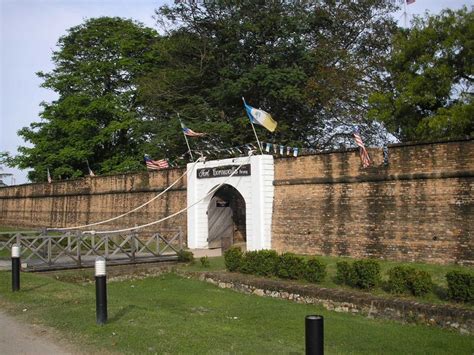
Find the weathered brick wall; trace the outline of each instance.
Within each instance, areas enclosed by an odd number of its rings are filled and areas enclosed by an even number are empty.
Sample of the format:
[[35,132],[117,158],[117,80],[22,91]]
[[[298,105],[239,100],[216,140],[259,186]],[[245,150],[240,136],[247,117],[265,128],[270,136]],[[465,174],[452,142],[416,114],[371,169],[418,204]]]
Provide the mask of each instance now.
[[382,150],[368,150],[376,162],[369,169],[362,169],[357,151],[339,152],[294,158],[278,159],[275,166],[275,196],[272,235],[272,247],[277,250],[308,254],[341,255],[406,260],[416,260],[440,263],[454,262],[474,264],[474,243],[472,239],[473,219],[474,155],[473,140],[467,141],[413,145],[394,145],[389,148],[389,164],[384,166]]
[[[367,169],[361,169],[358,152],[354,150],[275,160],[275,191],[272,236],[272,247],[277,250],[308,254],[341,255],[436,262],[441,263],[454,262],[474,264],[474,243],[471,236],[473,227],[474,140],[413,145],[397,145],[389,147],[389,164],[385,167],[381,150],[369,149],[375,165]],[[108,176],[45,184],[34,184],[0,188],[0,225],[24,227],[51,227],[70,226],[103,220],[126,212],[150,199],[175,181],[184,172],[181,168],[157,172]],[[97,230],[141,225],[168,215],[186,207],[186,182],[185,178],[166,194],[146,207],[126,217],[105,225],[93,227]],[[173,229],[180,227],[186,232],[186,213],[171,219],[156,229]]]
[[[157,172],[119,175],[89,178],[46,184],[31,184],[5,188],[0,188],[0,225],[24,227],[53,227],[74,226],[106,220],[126,212],[144,203],[161,192],[176,180],[185,172],[181,169],[173,169]],[[186,178],[184,178],[169,191],[162,196],[145,207],[118,220],[90,228],[96,230],[107,230],[144,224],[165,217],[186,207]],[[180,226],[186,231],[186,212],[160,225],[160,229],[175,229]]]

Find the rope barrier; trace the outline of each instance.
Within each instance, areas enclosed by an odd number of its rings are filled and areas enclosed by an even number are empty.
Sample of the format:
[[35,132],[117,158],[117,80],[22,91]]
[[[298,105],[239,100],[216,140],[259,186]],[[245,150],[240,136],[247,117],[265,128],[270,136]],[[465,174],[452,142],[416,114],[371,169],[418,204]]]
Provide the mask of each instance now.
[[200,199],[189,206],[183,209],[163,218],[159,220],[148,223],[143,225],[116,230],[104,231],[96,231],[92,230],[82,232],[85,234],[89,234],[98,235],[105,234],[118,233],[136,230],[148,227],[160,223],[184,212],[196,205],[202,201],[208,196],[212,194],[216,191],[223,185],[232,177],[236,174],[241,167],[246,164],[250,161],[251,156],[249,156],[246,161],[241,164],[220,184],[211,189],[209,192]]
[[174,182],[163,191],[148,201],[141,205],[133,209],[118,216],[105,220],[89,224],[71,227],[61,228],[47,228],[48,231],[63,231],[79,229],[98,225],[113,221],[121,218],[142,208],[149,204],[160,197],[168,191],[175,185],[185,176],[190,172],[191,173],[194,169],[196,165],[202,158],[198,158],[193,164],[191,169],[186,171]]

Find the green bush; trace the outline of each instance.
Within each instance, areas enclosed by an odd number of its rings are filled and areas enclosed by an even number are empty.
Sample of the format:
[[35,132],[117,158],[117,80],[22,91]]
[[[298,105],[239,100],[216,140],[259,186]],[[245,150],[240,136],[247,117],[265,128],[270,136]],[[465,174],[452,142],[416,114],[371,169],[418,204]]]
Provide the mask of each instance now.
[[204,256],[200,258],[201,266],[206,268],[210,266],[210,262],[208,256]]
[[185,250],[181,250],[177,252],[178,257],[178,261],[185,262],[194,262],[194,256],[192,252],[190,251]]
[[407,282],[408,276],[411,272],[410,269],[414,270],[415,269],[404,266],[396,266],[388,271],[387,291],[393,294],[400,294],[408,292],[408,287]]
[[468,302],[474,302],[474,274],[461,271],[451,271],[446,274],[446,277],[448,285],[448,297],[453,300],[457,301]]
[[352,265],[351,279],[350,284],[354,287],[365,289],[371,289],[378,285],[380,281],[380,266],[378,262],[374,260],[356,260]]
[[257,258],[257,251],[247,251],[243,256],[239,271],[246,274],[255,274],[256,272]]
[[336,269],[337,267],[336,275],[335,279],[336,283],[342,284],[351,285],[352,277],[352,268],[350,263],[346,261],[336,262]]
[[277,252],[273,250],[261,250],[257,252],[257,267],[256,274],[262,276],[274,276],[276,273],[276,266],[279,261],[279,256]]
[[231,247],[224,253],[224,257],[226,269],[231,272],[238,271],[239,271],[240,268],[242,263],[243,255],[243,254],[240,248],[236,247]]
[[279,256],[279,260],[277,266],[277,276],[281,278],[288,279],[302,279],[305,274],[306,264],[303,258],[292,253],[285,253]]
[[307,261],[306,266],[304,277],[307,281],[314,283],[322,282],[321,281],[325,279],[326,273],[326,265],[322,262],[316,258],[312,258]]
[[412,267],[406,266],[398,266],[389,270],[389,279],[387,283],[387,288],[390,293],[398,294],[405,293],[410,293],[415,296],[422,296],[431,291],[433,285],[430,274],[424,271],[418,270]]
[[417,296],[422,296],[428,293],[432,290],[433,284],[430,274],[425,271],[419,270],[414,270],[414,272],[408,276],[408,288],[412,295]]

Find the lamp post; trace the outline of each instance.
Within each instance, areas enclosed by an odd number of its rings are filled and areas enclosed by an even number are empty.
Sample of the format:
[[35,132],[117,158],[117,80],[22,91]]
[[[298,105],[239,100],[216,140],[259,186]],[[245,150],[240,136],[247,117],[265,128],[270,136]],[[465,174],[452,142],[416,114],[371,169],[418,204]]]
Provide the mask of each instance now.
[[95,269],[96,291],[96,323],[103,326],[107,321],[107,301],[106,278],[106,260],[102,257],[98,257],[95,262]]
[[305,331],[306,351],[306,355],[324,355],[324,320],[323,316],[317,315],[309,315],[305,317]]
[[12,247],[11,251],[12,271],[12,291],[15,292],[20,290],[20,257],[21,253],[20,246],[16,244],[15,243]]

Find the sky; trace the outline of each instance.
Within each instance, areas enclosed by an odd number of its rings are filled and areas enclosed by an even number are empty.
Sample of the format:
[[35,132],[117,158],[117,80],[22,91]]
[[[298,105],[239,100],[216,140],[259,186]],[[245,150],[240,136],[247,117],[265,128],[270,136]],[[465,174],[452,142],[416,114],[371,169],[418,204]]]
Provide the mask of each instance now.
[[[172,1],[134,0],[0,0],[0,151],[7,151],[15,155],[18,146],[27,145],[17,134],[18,130],[40,120],[39,114],[41,110],[40,103],[44,101],[49,102],[57,98],[54,92],[40,87],[41,81],[35,73],[39,71],[50,72],[53,68],[51,56],[56,47],[57,40],[66,33],[67,29],[83,23],[85,19],[103,16],[116,16],[134,19],[150,27],[156,28],[153,18],[154,10],[164,3],[172,3]],[[458,9],[464,5],[474,6],[474,0],[416,0],[414,4],[407,6],[408,15],[422,14],[427,10],[434,15],[444,8]],[[26,171],[4,167],[4,172],[13,173],[13,178],[4,180],[8,184],[14,183],[18,184],[27,183]],[[403,25],[403,10],[393,16]]]

